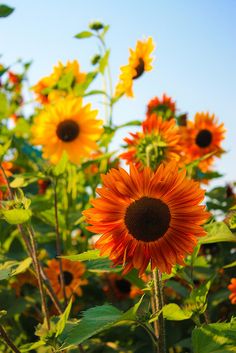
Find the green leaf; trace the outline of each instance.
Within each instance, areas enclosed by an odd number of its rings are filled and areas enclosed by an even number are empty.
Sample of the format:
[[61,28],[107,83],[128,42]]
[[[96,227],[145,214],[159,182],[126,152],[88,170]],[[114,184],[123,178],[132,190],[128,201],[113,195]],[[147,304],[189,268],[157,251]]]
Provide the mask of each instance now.
[[12,8],[6,5],[2,4],[0,6],[0,17],[6,17],[10,15],[14,10],[14,8]]
[[24,345],[23,344],[20,348],[20,352],[22,353],[37,349],[38,348],[45,345],[46,343],[43,341],[37,341],[39,342],[28,343]]
[[82,320],[69,332],[65,342],[66,347],[63,346],[64,349],[72,345],[77,345],[83,342],[89,338],[101,332],[106,329],[110,328],[121,316],[122,312],[113,306],[111,305],[104,305],[98,306],[87,310],[84,313]]
[[103,74],[104,74],[106,68],[108,64],[110,54],[110,50],[107,50],[104,55],[100,60],[99,65],[99,72]]
[[4,145],[0,145],[0,159],[2,159],[8,150],[12,142],[12,140],[8,140]]
[[222,267],[224,268],[228,268],[235,267],[236,265],[236,261],[233,262]]
[[135,322],[137,314],[137,312],[142,302],[145,295],[142,295],[142,296],[138,302],[132,307],[122,315],[121,316],[118,321],[119,324],[123,322],[124,321],[133,321]]
[[21,224],[27,222],[31,217],[31,210],[27,209],[13,209],[11,210],[1,210],[1,216],[7,223],[15,225],[16,224]]
[[10,184],[11,187],[14,188],[19,188],[25,186],[25,181],[23,177],[21,176],[17,176]]
[[11,276],[14,276],[26,271],[30,266],[32,262],[32,258],[29,257],[19,263],[18,267],[12,272]]
[[64,256],[62,257],[72,261],[82,261],[95,260],[101,258],[99,250],[91,250],[84,252],[80,254],[74,255]]
[[193,330],[192,335],[193,353],[223,353],[234,352],[236,351],[235,347],[236,337],[236,320],[234,319],[229,323],[218,323],[207,325],[203,325],[202,327],[198,327]]
[[86,264],[86,267],[89,272],[99,273],[100,272],[119,272],[123,269],[121,268],[123,267],[119,266],[112,267],[112,261],[107,258],[100,258],[90,261],[89,260]]
[[133,120],[135,121],[131,121],[118,126],[116,126],[115,130],[116,128],[116,130],[124,127],[131,126],[139,126],[143,123],[142,122],[138,120]]
[[17,262],[15,261],[8,261],[3,264],[0,264],[0,280],[4,280],[10,277],[11,275],[12,270],[16,265],[17,267]]
[[72,305],[72,299],[71,299],[64,312],[64,313],[60,315],[60,318],[56,325],[56,337],[57,337],[61,334],[65,327],[67,321],[69,317]]
[[74,36],[75,38],[80,39],[88,38],[93,36],[93,33],[89,31],[83,31],[79,33]]
[[168,304],[163,307],[163,315],[165,319],[170,320],[174,320],[179,321],[188,319],[192,316],[192,312],[191,311],[180,308],[177,304],[173,303],[169,304]]
[[207,232],[207,236],[199,238],[199,244],[207,244],[221,242],[236,242],[236,237],[230,230],[227,225],[223,222],[213,222],[215,223],[208,224],[204,227]]
[[6,118],[8,113],[8,101],[6,95],[2,92],[0,92],[0,119]]

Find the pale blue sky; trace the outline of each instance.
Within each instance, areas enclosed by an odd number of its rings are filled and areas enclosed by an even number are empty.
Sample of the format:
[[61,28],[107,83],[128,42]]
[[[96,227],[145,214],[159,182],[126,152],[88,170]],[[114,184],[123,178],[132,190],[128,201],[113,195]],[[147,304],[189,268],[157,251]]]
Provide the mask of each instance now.
[[[89,70],[89,60],[94,53],[97,45],[93,39],[80,41],[73,38],[75,34],[86,28],[91,20],[98,19],[110,24],[111,28],[107,36],[107,44],[112,48],[111,63],[113,74],[113,81],[116,82],[119,71],[119,67],[127,62],[128,52],[128,47],[134,47],[137,39],[151,35],[156,43],[155,60],[155,66],[154,70],[135,82],[135,100],[123,99],[115,108],[114,119],[117,124],[132,120],[144,118],[146,104],[154,95],[160,95],[165,92],[176,100],[178,109],[183,112],[189,112],[190,118],[198,111],[208,111],[216,114],[225,124],[228,131],[224,148],[230,152],[224,156],[216,164],[222,173],[226,174],[225,180],[231,181],[236,179],[236,165],[235,161],[236,149],[236,114],[235,110],[236,92],[236,0],[145,0],[122,0],[118,1],[106,0],[43,0],[39,1],[25,0],[18,1],[6,0],[5,3],[16,8],[15,12],[11,16],[0,21],[0,38],[2,59],[4,63],[13,62],[16,58],[20,57],[26,60],[34,60],[30,73],[30,80],[33,85],[41,77],[50,73],[54,64],[59,60],[64,61],[78,59],[83,70]],[[115,144],[121,144],[126,131],[122,131],[117,136]]]

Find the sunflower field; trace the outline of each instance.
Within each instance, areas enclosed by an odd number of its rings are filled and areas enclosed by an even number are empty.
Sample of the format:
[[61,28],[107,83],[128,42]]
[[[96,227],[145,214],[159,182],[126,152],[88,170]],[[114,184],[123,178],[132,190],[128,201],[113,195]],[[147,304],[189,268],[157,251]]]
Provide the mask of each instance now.
[[[99,50],[92,58],[89,72],[85,72],[78,60],[57,62],[50,72],[32,85],[28,78],[31,62],[4,63],[4,56],[0,63],[0,262],[0,353],[20,352],[45,353],[223,353],[236,352],[236,319],[235,315],[236,295],[236,197],[233,183],[217,184],[217,179],[221,176],[215,168],[215,161],[225,155],[222,144],[226,136],[226,126],[213,112],[201,111],[192,116],[180,112],[175,99],[166,94],[150,98],[146,105],[146,115],[137,120],[130,111],[131,121],[119,125],[114,123],[113,112],[121,100],[134,98],[136,82],[149,75],[153,67],[156,47],[155,38],[150,37],[138,38],[127,54],[127,61],[121,64],[119,77],[113,85],[110,61],[110,51],[106,39],[110,26],[96,20],[75,36],[77,45],[92,37]],[[0,4],[0,21],[7,21],[14,9],[6,5]],[[101,110],[95,109],[93,104],[95,97],[102,101]],[[119,139],[119,151],[113,148],[113,139]],[[128,127],[131,133],[121,135],[122,129]]]

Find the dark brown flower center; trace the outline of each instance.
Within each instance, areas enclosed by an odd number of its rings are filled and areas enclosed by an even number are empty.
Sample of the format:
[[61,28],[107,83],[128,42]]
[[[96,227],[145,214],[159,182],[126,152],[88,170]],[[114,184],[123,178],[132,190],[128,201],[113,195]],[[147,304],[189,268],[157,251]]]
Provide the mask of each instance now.
[[171,218],[169,207],[165,203],[159,199],[152,198],[148,197],[143,197],[135,201],[127,208],[125,216],[125,224],[128,229],[129,233],[135,238],[142,241],[147,242],[155,241],[164,235],[169,227]]
[[144,68],[145,64],[143,59],[141,58],[139,58],[139,63],[135,68],[136,71],[136,75],[132,77],[134,78],[132,79],[136,79],[138,78],[143,74],[144,70]]
[[131,290],[131,284],[128,280],[124,279],[119,279],[115,281],[116,288],[122,293],[127,294],[129,294]]
[[69,120],[65,120],[60,123],[59,124],[56,131],[58,138],[64,142],[71,142],[76,139],[79,134],[79,126],[74,120],[68,119]]
[[195,141],[197,145],[201,148],[205,148],[209,146],[211,144],[212,140],[212,134],[209,130],[205,129],[201,130],[200,130],[196,137]]
[[[63,271],[64,281],[65,285],[68,286],[70,285],[73,279],[73,274],[71,272],[67,271]],[[61,280],[60,282],[60,277],[58,274],[58,280],[60,284]]]

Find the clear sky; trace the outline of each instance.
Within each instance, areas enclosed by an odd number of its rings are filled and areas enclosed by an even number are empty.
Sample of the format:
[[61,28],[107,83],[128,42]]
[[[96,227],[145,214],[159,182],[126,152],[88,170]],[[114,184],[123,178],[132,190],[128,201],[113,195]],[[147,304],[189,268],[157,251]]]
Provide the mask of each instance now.
[[[135,82],[135,99],[124,99],[115,106],[114,121],[118,124],[130,120],[143,119],[147,103],[153,96],[165,93],[172,96],[181,112],[189,112],[190,119],[198,111],[208,111],[216,114],[219,119],[225,123],[227,130],[227,137],[223,147],[228,151],[216,164],[220,172],[225,174],[225,180],[230,181],[236,180],[236,112],[235,108],[236,100],[236,0],[228,0],[121,0],[117,1],[111,0],[43,0],[39,1],[25,0],[7,0],[3,2],[17,9],[11,16],[0,21],[0,52],[3,56],[1,61],[6,64],[13,62],[17,58],[34,61],[29,76],[32,84],[36,83],[38,79],[50,73],[54,64],[59,60],[64,61],[78,59],[84,72],[89,69],[89,60],[96,50],[95,39],[79,40],[72,38],[75,34],[85,29],[91,20],[98,19],[112,26],[106,38],[108,46],[112,48],[111,61],[114,82],[117,81],[120,66],[126,64],[128,56],[128,48],[135,46],[136,40],[146,36],[153,36],[156,43],[155,60],[155,69]],[[117,136],[115,143],[120,145],[126,132],[122,131]]]

